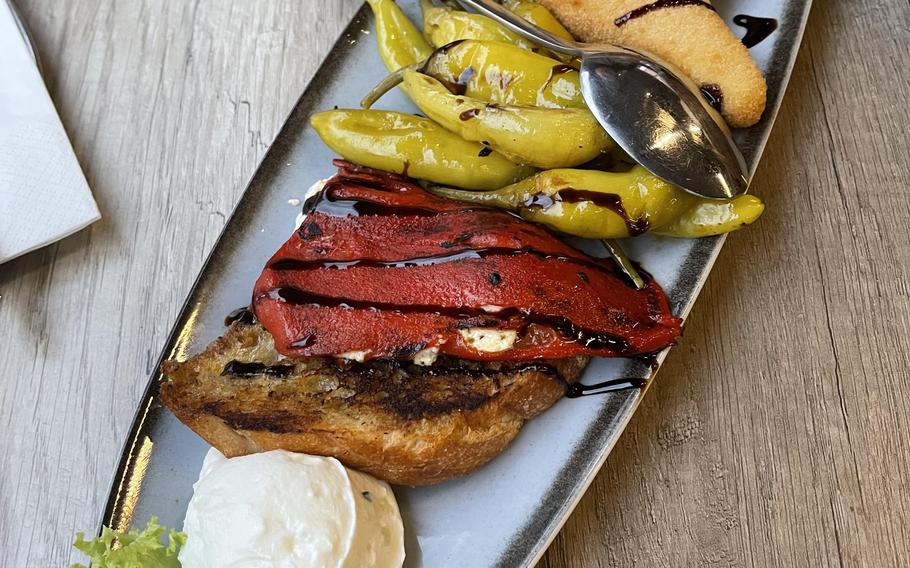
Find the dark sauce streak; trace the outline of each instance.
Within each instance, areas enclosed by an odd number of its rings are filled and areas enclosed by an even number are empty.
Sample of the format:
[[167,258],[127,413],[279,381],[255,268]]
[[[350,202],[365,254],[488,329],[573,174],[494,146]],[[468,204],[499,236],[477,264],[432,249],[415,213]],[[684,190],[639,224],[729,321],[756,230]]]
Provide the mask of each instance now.
[[480,114],[480,109],[472,108],[460,113],[459,117],[461,121],[466,121],[476,117]]
[[445,241],[440,243],[440,247],[445,249],[452,248],[462,243],[469,241],[473,235],[469,232],[465,232],[458,235],[450,241]]
[[571,188],[567,188],[558,191],[552,195],[537,194],[532,196],[523,203],[523,207],[534,207],[547,208],[558,202],[574,203],[589,202],[597,206],[607,208],[619,215],[624,221],[631,236],[637,236],[649,230],[649,222],[647,218],[634,219],[629,216],[622,203],[621,199],[618,195]]
[[560,64],[552,66],[550,77],[551,75],[551,80],[554,76],[571,72],[577,72],[578,70],[577,68],[570,65],[564,64]]
[[721,111],[723,100],[723,93],[719,85],[715,84],[705,84],[700,87],[701,92],[704,97],[713,108],[718,111]]
[[716,11],[714,7],[709,3],[702,0],[659,0],[639,7],[615,19],[614,24],[618,27],[624,25],[629,21],[660,9],[672,7],[678,7],[690,5],[695,5],[704,6],[712,11]]
[[436,49],[430,57],[432,57],[441,54],[445,54],[449,51],[467,40],[463,39],[459,39],[451,42]]
[[306,220],[297,230],[298,236],[305,241],[322,236],[322,232],[315,221]]
[[657,354],[649,354],[638,356],[637,359],[649,367],[652,372],[657,371],[659,364],[657,358]]
[[622,151],[617,150],[600,154],[591,160],[575,167],[579,169],[613,172],[627,172],[637,164]]
[[[490,314],[478,308],[447,308],[429,305],[403,305],[358,301],[315,294],[294,287],[280,287],[261,294],[255,300],[269,299],[294,305],[392,312],[402,314],[438,314],[462,320],[485,318],[483,326],[495,326],[518,316],[523,322],[522,333],[529,325],[536,324],[549,327],[568,339],[592,349],[610,349],[616,354],[631,353],[631,345],[621,336],[580,328],[564,317],[547,315],[512,307]],[[533,249],[488,248],[467,250],[421,258],[386,261],[360,259],[351,261],[280,259],[270,263],[269,268],[274,270],[341,269],[358,267],[406,268],[485,258],[492,255],[534,254],[542,258],[574,263],[591,270],[614,274],[596,259],[578,258],[547,254]],[[394,206],[355,199],[337,199],[335,187],[329,185],[319,194],[308,200],[304,210],[333,216],[398,215],[434,216],[441,213],[431,208]],[[553,196],[537,195],[525,202],[526,207],[547,207],[558,201],[575,203],[585,201],[609,208],[625,219],[630,234],[636,235],[648,230],[648,219],[630,220],[618,195],[566,188]],[[306,336],[289,345],[293,347],[306,347],[314,341],[313,336]],[[490,274],[487,282],[494,286],[501,282],[501,276]],[[469,234],[456,237],[457,242],[469,239]],[[444,242],[441,247],[455,246],[455,242]],[[584,281],[588,276],[579,272],[579,277]],[[460,211],[472,211],[468,208]]]
[[766,38],[777,29],[778,23],[777,19],[752,16],[741,14],[733,18],[734,23],[746,29],[746,33],[741,41],[748,48],[752,48]]
[[296,348],[308,347],[310,345],[314,342],[315,338],[313,335],[307,335],[297,340],[293,341],[289,343],[289,347]]
[[229,326],[236,322],[238,322],[249,325],[253,324],[256,320],[255,316],[248,306],[245,306],[234,310],[227,315],[224,320],[224,325]]
[[[590,269],[613,274],[610,270],[604,267],[601,259],[577,258],[545,253],[528,247],[524,247],[516,249],[495,247],[464,250],[425,257],[386,261],[363,259],[348,261],[322,260],[280,259],[271,262],[267,268],[274,270],[309,270],[322,268],[345,269],[356,267],[365,268],[408,268],[422,266],[432,266],[454,262],[470,260],[480,260],[495,256],[506,256],[533,255],[545,260],[553,260],[577,264]],[[455,243],[446,242],[442,245],[454,246]]]
[[548,78],[544,86],[541,90],[549,88],[552,83],[558,76],[571,72],[578,72],[578,68],[565,64],[558,64],[553,66],[551,70]]
[[[453,256],[449,254],[418,259],[409,259],[385,262],[376,262],[367,260],[349,261],[303,261],[291,259],[280,259],[271,263],[268,268],[279,270],[303,269],[324,266],[340,268],[351,266],[365,266],[400,267],[425,264],[437,264],[441,261],[463,260],[466,253],[476,254],[477,259],[496,254],[535,254],[545,259],[555,259],[580,264],[592,269],[615,274],[594,259],[547,254],[527,247],[517,249],[495,248],[460,251]],[[327,187],[324,191],[309,199],[303,208],[307,213],[316,212],[332,216],[395,215],[436,216],[446,213],[430,208],[394,206],[359,200],[336,199],[333,187]],[[533,196],[523,204],[527,207],[547,207],[560,200],[568,202],[592,201],[599,205],[611,208],[625,219],[631,234],[636,235],[648,229],[648,219],[629,219],[618,196],[568,188],[558,192],[555,197],[541,194]],[[439,244],[443,248],[450,248],[471,239],[472,234],[462,233],[452,240]],[[485,207],[467,207],[459,213],[489,209]]]
[[564,317],[547,315],[513,307],[505,308],[495,314],[490,314],[478,308],[460,307],[446,307],[427,305],[405,305],[377,302],[366,302],[340,298],[335,298],[313,293],[294,287],[280,287],[261,294],[256,300],[268,299],[298,306],[336,308],[354,310],[384,311],[401,314],[433,314],[450,317],[454,319],[465,319],[481,317],[487,318],[490,324],[507,321],[513,317],[521,317],[526,324],[537,324],[550,327],[568,339],[592,349],[611,349],[619,353],[629,352],[631,348],[627,341],[619,336],[580,328]]
[[346,217],[370,216],[405,215],[431,217],[440,213],[435,209],[431,208],[394,206],[361,200],[347,199],[338,199],[333,187],[327,187],[324,191],[310,198],[303,207],[306,213],[316,212],[331,216]]
[[[473,249],[419,258],[390,261],[384,261],[361,259],[349,261],[336,261],[328,260],[308,261],[296,259],[280,259],[269,264],[268,268],[275,270],[294,270],[298,271],[319,268],[349,269],[354,267],[365,268],[408,268],[420,266],[432,266],[467,260],[479,260],[496,255],[510,256],[522,254],[533,254],[537,252],[529,249],[486,248],[488,249]],[[542,258],[558,258],[553,256],[536,253]],[[567,257],[557,257],[569,260]]]
[[248,378],[260,375],[265,375],[275,377],[284,377],[291,374],[294,369],[294,365],[266,365],[262,363],[254,362],[246,363],[234,360],[226,364],[221,373],[222,376],[227,376]]
[[[472,365],[464,360],[457,360],[450,364],[436,364],[426,367],[415,367],[406,361],[396,361],[392,363],[414,370],[425,376],[447,376],[453,374],[460,374],[474,378],[489,376],[494,376],[504,373],[519,372],[517,373],[537,371],[561,379],[556,369],[548,364],[537,362],[521,362],[515,363],[501,362],[501,367],[495,370],[481,366]],[[366,363],[359,363],[356,365],[363,365]]]
[[449,51],[466,40],[460,39],[449,43],[437,49],[427,58],[426,62],[418,71],[433,77],[439,81],[451,92],[456,95],[461,96],[465,94],[467,90],[467,85],[476,74],[476,72],[472,66],[467,67],[453,82],[449,77],[443,76],[438,73],[433,73],[431,69],[433,61],[438,57],[446,55]]
[[625,210],[620,197],[615,194],[608,194],[590,191],[573,189],[569,188],[557,192],[557,195],[561,200],[572,203],[576,203],[586,201],[590,202],[598,206],[610,209],[622,217],[624,220],[631,236],[636,236],[646,232],[649,228],[649,223],[648,218],[632,219]]
[[448,80],[444,77],[437,74],[428,74],[438,80],[448,90],[453,94],[459,96],[465,95],[467,91],[467,84],[462,84]]
[[635,389],[640,389],[647,383],[647,379],[635,378],[622,378],[588,385],[577,383],[567,385],[565,396],[567,398],[576,398],[598,394],[602,394],[624,390]]

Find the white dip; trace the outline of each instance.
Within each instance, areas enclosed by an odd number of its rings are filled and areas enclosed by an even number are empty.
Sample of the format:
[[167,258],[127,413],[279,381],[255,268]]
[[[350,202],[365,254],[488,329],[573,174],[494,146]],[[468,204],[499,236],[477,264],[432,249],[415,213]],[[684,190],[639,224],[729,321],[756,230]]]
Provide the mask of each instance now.
[[188,541],[178,556],[183,568],[292,568],[301,567],[374,568],[401,567],[404,558],[403,527],[396,500],[388,484],[361,473],[347,469],[337,459],[312,456],[279,450],[228,459],[212,448],[205,458],[184,523]]

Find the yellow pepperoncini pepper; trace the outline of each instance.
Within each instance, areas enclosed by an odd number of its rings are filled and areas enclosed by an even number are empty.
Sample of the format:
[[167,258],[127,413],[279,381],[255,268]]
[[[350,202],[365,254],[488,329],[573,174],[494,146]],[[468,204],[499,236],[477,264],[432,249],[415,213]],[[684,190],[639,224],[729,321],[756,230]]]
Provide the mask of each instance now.
[[506,0],[502,3],[508,8],[524,19],[544,30],[562,39],[571,40],[575,39],[572,35],[547,8],[536,1],[526,0]]
[[394,0],[367,0],[373,12],[376,22],[377,43],[379,48],[380,55],[387,69],[392,72],[425,60],[432,53],[433,49],[427,42],[423,35],[401,10]]
[[424,35],[434,47],[441,47],[455,41],[471,39],[490,40],[511,43],[526,49],[534,48],[534,44],[507,29],[491,19],[481,15],[462,11],[447,7],[438,7],[424,1],[423,18]]
[[517,165],[501,155],[480,144],[464,140],[428,119],[396,112],[372,110],[332,110],[313,115],[310,119],[311,124],[326,145],[351,162],[432,182],[472,189],[493,189],[509,184],[533,174],[535,169]]
[[497,105],[451,93],[436,79],[414,71],[407,70],[402,73],[405,88],[416,105],[430,118],[466,140],[483,143],[517,163],[543,168],[569,167],[587,162],[613,147],[613,142],[590,112],[580,109],[549,109],[533,107]]
[[570,108],[587,109],[580,87],[578,70],[555,59],[503,42],[472,40],[466,40],[451,44],[434,52],[420,70],[444,83],[463,87],[465,95],[494,103],[535,106],[551,108]]
[[563,233],[584,238],[607,239],[635,236],[646,231],[677,237],[702,237],[731,232],[755,221],[765,208],[756,196],[743,195],[731,200],[710,200],[693,196],[651,174],[640,165],[628,171],[616,173],[587,170],[560,169],[546,171],[496,191],[477,192],[431,187],[433,193],[456,200],[487,205],[513,210],[527,220],[545,225]]
[[[495,21],[483,15],[465,12],[447,7],[436,7],[428,0],[422,0],[424,33],[434,47],[441,47],[455,41],[468,39],[487,40],[507,42],[526,49],[540,49],[536,44],[511,31]],[[545,6],[524,0],[509,2],[508,7],[520,16],[541,28],[561,38],[570,40],[574,39]]]

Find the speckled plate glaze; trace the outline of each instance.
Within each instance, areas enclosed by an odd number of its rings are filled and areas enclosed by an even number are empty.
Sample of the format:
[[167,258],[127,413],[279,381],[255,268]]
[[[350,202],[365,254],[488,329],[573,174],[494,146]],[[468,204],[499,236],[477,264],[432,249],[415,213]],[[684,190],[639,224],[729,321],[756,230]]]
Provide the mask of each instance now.
[[[486,466],[463,478],[426,488],[395,488],[406,524],[407,567],[531,566],[540,558],[597,473],[646,391],[634,390],[564,401],[528,423],[507,451]],[[362,95],[385,74],[374,43],[371,12],[365,7],[354,18],[302,96],[243,195],[197,281],[163,351],[162,358],[183,358],[200,350],[224,331],[223,317],[233,309],[247,304],[253,284],[265,262],[287,237],[298,210],[287,202],[301,197],[314,180],[331,176],[333,155],[307,125],[310,114],[335,106],[356,108]],[[101,522],[122,530],[156,515],[165,526],[180,527],[207,445],[157,402],[159,373],[152,376],[126,443]],[[714,5],[734,30],[733,18],[739,13],[778,19],[778,30],[751,50],[768,78],[768,107],[759,125],[737,133],[737,140],[754,172],[789,78],[812,0],[715,0]],[[675,240],[645,235],[628,242],[628,250],[665,288],[675,313],[686,318],[723,244],[725,239]],[[620,377],[647,377],[653,372],[639,361],[599,359],[587,369],[583,382],[591,383]],[[380,107],[415,111],[397,90],[382,99]],[[399,2],[417,20],[418,1]]]

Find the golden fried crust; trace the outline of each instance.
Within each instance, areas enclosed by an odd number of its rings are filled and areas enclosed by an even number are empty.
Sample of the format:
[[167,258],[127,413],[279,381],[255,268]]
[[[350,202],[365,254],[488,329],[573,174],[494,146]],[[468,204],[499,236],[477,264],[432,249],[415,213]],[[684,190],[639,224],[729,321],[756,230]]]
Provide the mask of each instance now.
[[614,22],[617,18],[647,3],[640,0],[539,0],[552,11],[571,32],[586,42],[614,43],[651,53],[675,66],[700,86],[717,85],[723,94],[721,113],[732,127],[748,127],[758,122],[766,104],[766,84],[764,78],[744,45],[734,35],[717,13],[703,6],[691,5],[662,8],[630,20],[618,27]]
[[[225,335],[212,343],[205,351],[185,362],[168,361],[161,366],[167,380],[161,385],[160,398],[182,421],[228,457],[276,449],[336,457],[346,465],[395,484],[427,485],[468,473],[498,455],[516,435],[524,422],[552,405],[564,394],[566,382],[576,382],[589,359],[575,358],[507,369],[498,364],[463,363],[443,370],[391,365],[382,363],[344,367],[328,359],[286,360],[278,357],[269,334],[259,325],[234,324]],[[257,376],[251,377],[222,376],[223,367],[232,360],[294,366],[290,374],[280,377]],[[563,380],[555,379],[550,368],[557,368]]]

